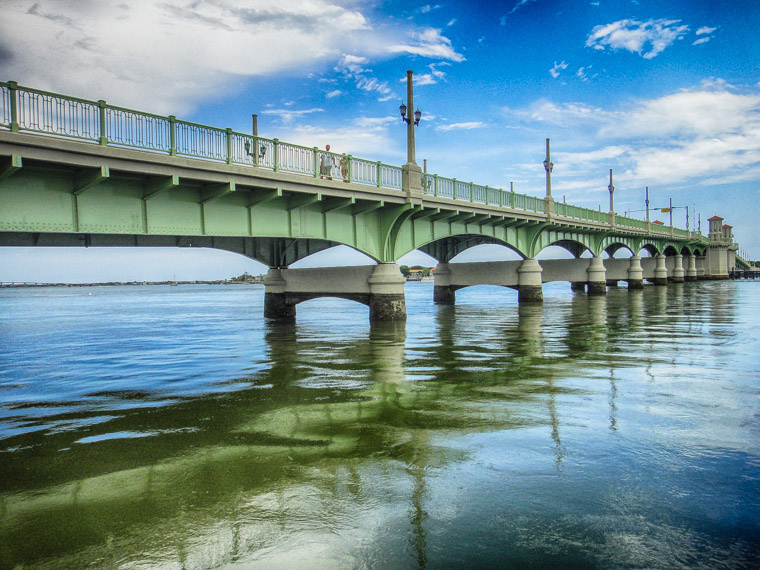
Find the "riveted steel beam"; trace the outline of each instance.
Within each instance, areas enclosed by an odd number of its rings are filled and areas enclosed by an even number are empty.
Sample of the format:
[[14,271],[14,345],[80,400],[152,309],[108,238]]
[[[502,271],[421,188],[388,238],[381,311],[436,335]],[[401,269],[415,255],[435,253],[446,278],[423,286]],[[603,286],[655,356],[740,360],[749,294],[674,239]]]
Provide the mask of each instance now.
[[6,178],[12,175],[20,169],[22,168],[22,156],[14,154],[8,157],[3,157],[0,161],[0,179]]
[[175,174],[172,175],[149,179],[144,183],[143,200],[147,200],[152,198],[163,192],[179,186],[179,176]]
[[81,170],[74,176],[74,194],[79,195],[89,189],[110,177],[109,166],[102,166],[98,168]]
[[378,209],[385,207],[385,202],[381,200],[377,202],[370,202],[362,204],[358,204],[354,205],[352,213],[355,216],[369,212]]
[[350,206],[354,206],[356,202],[355,196],[348,198],[333,198],[326,200],[322,206],[322,212],[325,213],[341,209]]
[[231,181],[226,183],[207,185],[202,189],[199,204],[206,204],[236,191],[235,183]]
[[298,208],[310,205],[317,202],[322,201],[322,196],[320,192],[315,194],[309,194],[293,196],[288,199],[286,210],[291,211]]
[[273,190],[261,191],[257,191],[251,194],[247,204],[249,208],[253,206],[263,204],[263,203],[282,198],[283,192],[281,188],[277,188]]

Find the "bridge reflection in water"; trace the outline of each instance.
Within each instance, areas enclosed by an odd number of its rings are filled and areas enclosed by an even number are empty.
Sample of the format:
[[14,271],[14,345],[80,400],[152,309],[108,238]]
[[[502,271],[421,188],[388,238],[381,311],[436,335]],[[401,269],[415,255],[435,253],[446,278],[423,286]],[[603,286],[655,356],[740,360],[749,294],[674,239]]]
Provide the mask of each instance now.
[[[11,564],[54,566],[214,567],[239,561],[296,564],[309,560],[312,567],[356,566],[380,558],[386,567],[424,566],[442,558],[440,536],[429,534],[461,516],[452,498],[477,491],[477,481],[489,473],[504,476],[505,491],[519,493],[525,484],[521,470],[535,471],[555,485],[578,476],[578,425],[622,436],[620,414],[633,424],[631,400],[619,403],[619,383],[630,386],[643,368],[654,376],[677,357],[657,349],[659,342],[701,342],[702,328],[730,322],[725,299],[699,284],[612,292],[604,298],[571,293],[542,305],[478,304],[494,292],[465,291],[460,305],[432,307],[418,313],[412,337],[404,323],[388,322],[344,333],[322,329],[319,324],[269,323],[264,340],[263,369],[242,380],[251,386],[243,390],[179,400],[162,405],[66,415],[79,428],[28,433],[2,440],[6,458],[0,467],[0,554]],[[481,448],[491,437],[517,444],[515,449]],[[417,302],[430,292],[430,285],[415,285],[411,295]],[[88,419],[111,412],[112,420],[88,427]],[[493,506],[483,505],[486,524],[495,524]],[[551,455],[554,475],[541,467]],[[118,437],[140,431],[153,437]],[[485,530],[473,523],[472,539]],[[708,310],[702,303],[706,297],[716,305]],[[672,326],[660,326],[665,313]],[[527,505],[511,505],[524,514]]]

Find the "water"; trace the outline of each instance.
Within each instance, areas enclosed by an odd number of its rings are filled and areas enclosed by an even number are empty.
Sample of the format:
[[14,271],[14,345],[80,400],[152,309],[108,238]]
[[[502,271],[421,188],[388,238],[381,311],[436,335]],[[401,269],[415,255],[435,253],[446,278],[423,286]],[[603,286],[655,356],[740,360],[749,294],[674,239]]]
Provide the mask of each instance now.
[[750,282],[707,282],[629,292],[622,286],[601,299],[570,292],[567,284],[546,285],[543,306],[518,306],[514,290],[480,287],[459,291],[456,307],[434,306],[431,283],[407,285],[408,323],[370,327],[367,308],[344,300],[322,299],[299,305],[296,325],[268,325],[263,318],[263,288],[256,286],[107,287],[0,290],[0,568],[206,569],[335,568],[755,568],[760,567],[760,285]]

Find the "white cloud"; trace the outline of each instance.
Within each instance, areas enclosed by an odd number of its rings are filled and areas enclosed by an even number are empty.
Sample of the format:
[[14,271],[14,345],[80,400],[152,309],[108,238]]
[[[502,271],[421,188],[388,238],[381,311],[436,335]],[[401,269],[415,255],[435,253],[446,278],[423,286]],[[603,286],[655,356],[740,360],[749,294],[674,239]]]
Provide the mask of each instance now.
[[391,44],[388,48],[389,53],[407,53],[421,56],[437,58],[449,61],[462,62],[465,58],[454,50],[449,39],[441,35],[441,30],[433,28],[426,28],[419,32],[415,32],[411,34],[411,41],[403,43],[397,43]]
[[279,118],[284,122],[288,123],[296,119],[300,119],[310,114],[323,112],[324,110],[320,108],[298,110],[286,108],[274,109],[270,108],[262,111],[262,114],[275,116]]
[[[398,22],[374,21],[371,5],[349,0],[313,0],[293,2],[258,0],[254,3],[241,3],[234,0],[146,0],[139,2],[121,2],[102,0],[4,0],[0,25],[0,47],[5,55],[0,64],[4,76],[30,86],[92,99],[103,98],[123,106],[164,114],[185,114],[202,101],[228,95],[242,86],[246,77],[272,75],[309,66],[328,65],[341,59],[341,54],[352,54],[361,60],[353,64],[366,67],[371,60],[403,52],[452,61],[464,60],[441,31]],[[381,87],[366,79],[364,88],[385,97]]]
[[717,181],[754,181],[760,171],[760,85],[740,90],[718,80],[704,83],[698,87],[678,91],[659,98],[627,101],[624,107],[607,109],[579,103],[558,104],[544,99],[522,109],[506,110],[512,122],[519,121],[534,128],[537,123],[545,132],[566,133],[563,138],[577,138],[569,145],[578,147],[578,151],[564,152],[558,148],[554,153],[557,177],[562,180],[562,188],[570,190],[597,172],[613,167],[620,182],[640,186],[653,184],[713,184]]
[[705,38],[701,38],[693,42],[693,44],[694,46],[703,44],[709,42],[711,38],[709,37],[703,37]]
[[716,30],[718,28],[704,26],[695,31],[696,35],[701,35],[710,34]]
[[519,8],[531,2],[534,2],[538,0],[521,0],[511,9],[510,14],[514,13]]
[[442,131],[463,130],[469,130],[481,128],[485,127],[485,123],[477,121],[471,122],[453,123],[445,125],[440,125],[436,127],[436,130]]
[[567,69],[568,65],[564,60],[560,63],[554,62],[553,68],[549,70],[550,75],[555,79],[559,76],[561,71]]
[[680,20],[650,20],[646,22],[624,19],[610,24],[597,26],[593,29],[586,42],[585,46],[604,51],[608,47],[613,49],[623,49],[640,55],[646,59],[652,59],[677,40],[682,38],[689,29],[688,25],[679,25]]

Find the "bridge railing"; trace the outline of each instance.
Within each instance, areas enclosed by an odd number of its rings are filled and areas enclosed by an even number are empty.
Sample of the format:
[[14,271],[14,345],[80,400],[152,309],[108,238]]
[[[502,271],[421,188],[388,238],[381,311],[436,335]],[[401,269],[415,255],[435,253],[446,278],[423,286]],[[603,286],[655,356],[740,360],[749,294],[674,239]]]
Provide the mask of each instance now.
[[506,208],[517,209],[539,213],[545,213],[545,201],[540,198],[472,183],[425,173],[422,180],[423,193],[430,196],[441,197],[488,205],[494,205]]
[[[148,151],[249,166],[275,171],[315,177],[319,176],[322,157],[326,154],[333,165],[330,176],[337,179],[343,179],[342,159],[347,160],[346,181],[393,190],[402,190],[402,168],[350,156],[346,157],[317,149],[282,142],[277,139],[268,139],[180,120],[173,116],[165,117],[110,105],[103,101],[91,101],[19,86],[14,82],[0,83],[0,125],[14,132],[24,131],[94,142],[103,146],[129,147]],[[545,214],[545,199],[425,173],[422,180],[424,194],[457,200]],[[591,222],[610,223],[609,213],[560,203],[555,205],[555,215]],[[622,226],[646,230],[646,222],[617,216],[616,222]],[[673,235],[689,237],[687,230],[673,230]],[[670,228],[653,228],[658,233],[671,232]]]

